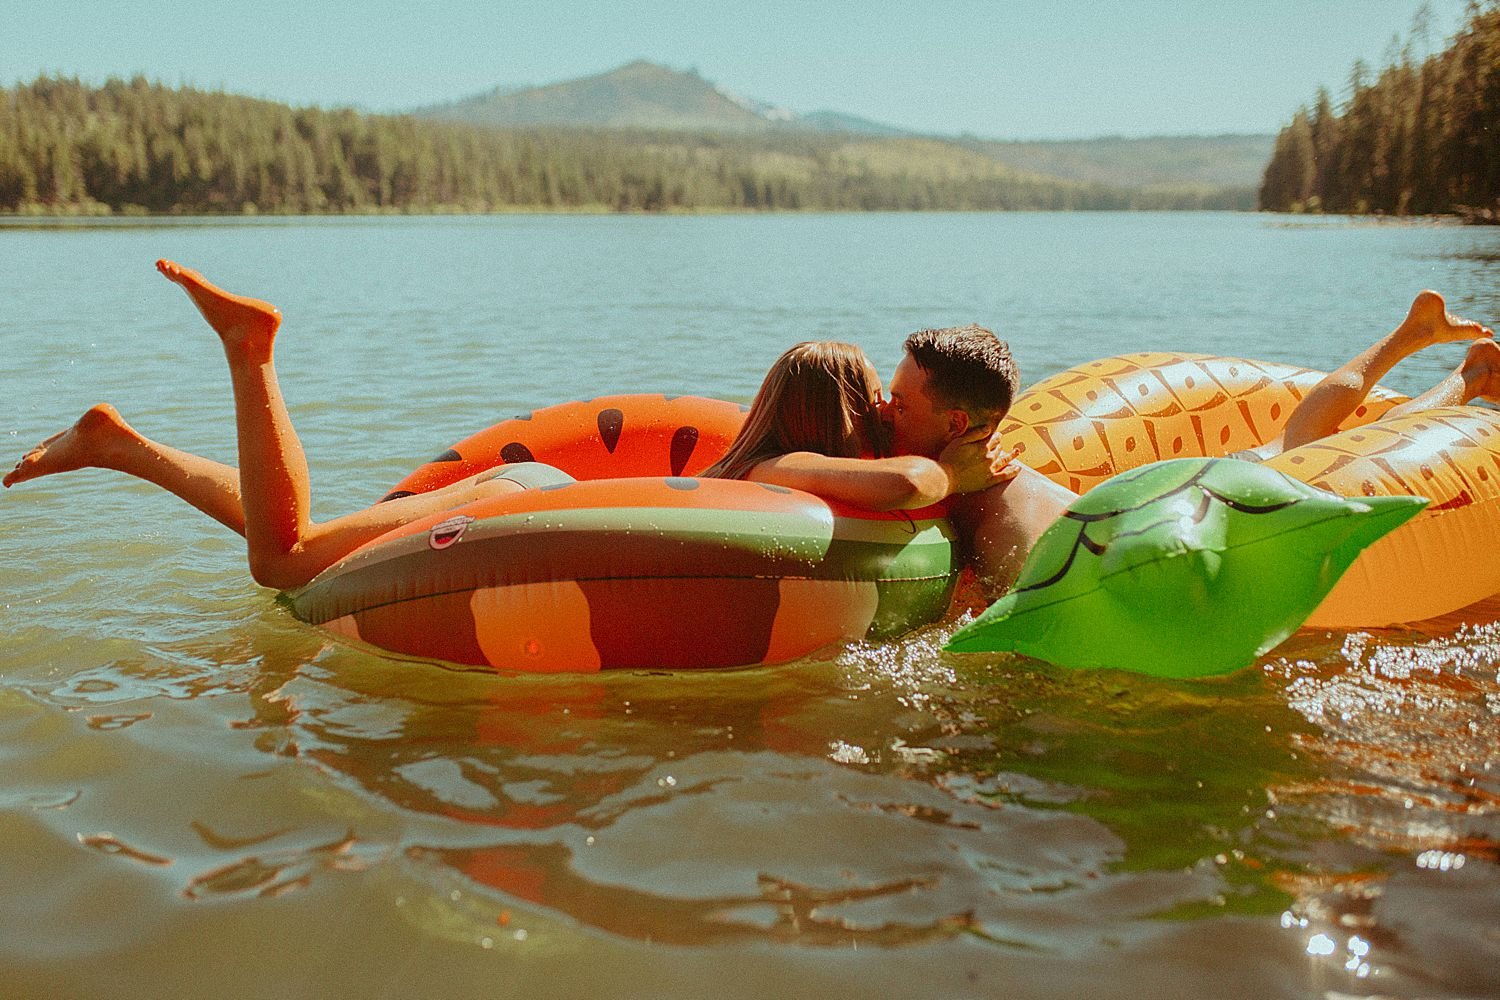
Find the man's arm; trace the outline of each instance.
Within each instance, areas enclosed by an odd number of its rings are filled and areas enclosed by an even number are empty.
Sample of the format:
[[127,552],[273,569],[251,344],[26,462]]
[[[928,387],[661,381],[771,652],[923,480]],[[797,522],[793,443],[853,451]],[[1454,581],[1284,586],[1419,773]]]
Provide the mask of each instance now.
[[1079,496],[1027,467],[1021,466],[1012,480],[962,498],[950,510],[950,515],[966,547],[966,554],[988,598],[995,599],[1011,587],[1036,541]]

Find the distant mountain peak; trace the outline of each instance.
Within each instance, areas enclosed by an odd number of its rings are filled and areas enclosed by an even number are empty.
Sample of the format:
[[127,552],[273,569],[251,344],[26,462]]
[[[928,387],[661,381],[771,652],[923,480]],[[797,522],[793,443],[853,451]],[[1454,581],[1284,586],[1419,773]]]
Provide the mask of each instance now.
[[[606,71],[603,75],[634,73],[654,73],[668,75],[674,75],[679,72],[668,67],[643,58],[637,58],[611,71]],[[696,71],[687,71],[688,75],[697,75]]]
[[418,109],[416,115],[499,127],[536,126],[648,128],[670,130],[747,132],[778,128],[901,134],[903,130],[828,111],[804,117],[786,108],[739,94],[703,78],[696,67],[680,71],[645,59],[638,59],[599,74],[546,85],[522,88],[500,88],[448,104]]

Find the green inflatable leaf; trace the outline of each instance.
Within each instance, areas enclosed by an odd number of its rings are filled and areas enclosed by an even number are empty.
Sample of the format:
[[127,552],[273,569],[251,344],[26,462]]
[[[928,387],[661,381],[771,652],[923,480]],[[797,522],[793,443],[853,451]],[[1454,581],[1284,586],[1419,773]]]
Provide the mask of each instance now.
[[1012,590],[952,637],[945,648],[958,652],[1016,651],[1069,668],[1111,667],[1176,678],[1220,675],[1244,667],[1297,630],[1363,549],[1420,512],[1429,501],[1418,497],[1343,498],[1254,463],[1228,459],[1176,459],[1156,463],[1115,477],[1083,495],[1041,536]]

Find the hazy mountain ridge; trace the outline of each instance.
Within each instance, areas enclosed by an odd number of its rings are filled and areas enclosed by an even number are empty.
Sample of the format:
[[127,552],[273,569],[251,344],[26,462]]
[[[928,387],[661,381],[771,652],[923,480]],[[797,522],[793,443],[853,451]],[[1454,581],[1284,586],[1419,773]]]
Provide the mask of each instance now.
[[1217,188],[1252,188],[1258,185],[1274,144],[1273,134],[1129,139],[1116,137],[1063,141],[1013,141],[928,135],[829,109],[800,114],[777,105],[739,95],[698,75],[639,60],[606,73],[542,86],[503,89],[414,112],[420,116],[492,127],[527,127],[636,128],[657,130],[756,133],[781,130],[849,133],[874,137],[922,138],[981,153],[1020,172],[1089,183],[1133,187],[1189,185]]
[[1275,136],[1230,134],[1221,136],[1124,138],[1116,137],[1066,141],[975,141],[963,143],[1021,171],[1092,183],[1148,186],[1178,184],[1197,184],[1219,187],[1253,187],[1258,184],[1274,148]]

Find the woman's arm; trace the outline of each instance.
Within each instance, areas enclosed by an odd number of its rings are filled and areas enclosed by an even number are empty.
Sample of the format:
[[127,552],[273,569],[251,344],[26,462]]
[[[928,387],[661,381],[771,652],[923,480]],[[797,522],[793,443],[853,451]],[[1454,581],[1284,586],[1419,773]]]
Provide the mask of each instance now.
[[837,458],[810,452],[795,452],[766,460],[755,466],[745,478],[752,481],[784,486],[872,510],[882,511],[925,507],[946,498],[952,490],[948,472],[935,461],[917,456],[880,459]]
[[754,467],[746,478],[805,491],[819,496],[878,511],[921,508],[938,502],[953,494],[975,492],[1008,480],[1016,473],[1008,464],[1013,456],[989,442],[990,429],[981,427],[950,442],[937,460],[914,455],[879,459],[839,458],[808,452],[795,452],[765,460]]

